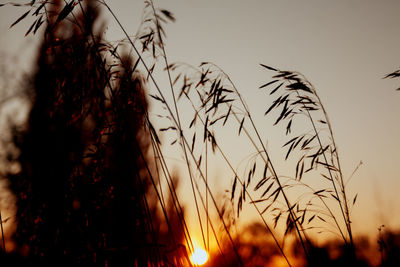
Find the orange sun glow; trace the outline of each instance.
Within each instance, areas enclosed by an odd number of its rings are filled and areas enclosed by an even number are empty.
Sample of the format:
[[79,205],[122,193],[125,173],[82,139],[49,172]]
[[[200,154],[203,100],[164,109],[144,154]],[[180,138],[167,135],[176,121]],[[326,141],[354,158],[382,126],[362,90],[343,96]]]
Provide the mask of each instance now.
[[195,249],[191,256],[190,257],[191,262],[195,265],[203,265],[208,259],[208,255],[206,251],[200,248],[195,248]]

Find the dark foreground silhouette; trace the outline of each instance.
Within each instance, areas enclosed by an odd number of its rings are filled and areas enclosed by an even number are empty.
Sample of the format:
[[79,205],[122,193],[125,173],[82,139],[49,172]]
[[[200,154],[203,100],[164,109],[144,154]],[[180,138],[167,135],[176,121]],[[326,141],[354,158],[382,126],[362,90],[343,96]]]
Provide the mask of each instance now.
[[[60,20],[61,15],[51,17],[45,32],[44,40],[38,52],[36,72],[26,91],[32,101],[32,106],[25,130],[14,130],[14,142],[20,153],[17,160],[22,168],[18,174],[9,176],[12,190],[17,197],[18,225],[15,236],[18,249],[16,254],[1,258],[0,266],[24,265],[37,266],[142,266],[152,263],[158,265],[168,264],[171,257],[164,252],[181,254],[181,234],[177,224],[173,233],[160,229],[163,222],[157,212],[157,201],[148,201],[144,196],[152,194],[149,190],[150,182],[148,170],[153,167],[148,162],[149,135],[144,126],[147,103],[143,93],[144,79],[135,71],[134,60],[128,55],[119,55],[115,50],[113,57],[104,52],[107,44],[103,42],[101,34],[104,29],[95,23],[99,16],[94,1],[86,1],[79,16],[74,16],[75,21]],[[59,15],[64,11],[62,1],[58,1],[49,11]],[[175,266],[181,264],[172,260]],[[174,216],[170,210],[171,221]]]

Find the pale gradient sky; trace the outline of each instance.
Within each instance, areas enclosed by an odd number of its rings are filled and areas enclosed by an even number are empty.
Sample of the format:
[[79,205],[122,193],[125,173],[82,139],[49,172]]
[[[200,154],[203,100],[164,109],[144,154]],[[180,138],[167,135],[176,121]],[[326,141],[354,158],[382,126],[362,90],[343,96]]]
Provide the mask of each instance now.
[[[283,141],[281,132],[271,130],[262,115],[270,102],[257,88],[270,79],[269,73],[259,67],[260,62],[280,69],[295,70],[304,74],[317,90],[329,115],[339,149],[345,175],[350,175],[361,159],[364,164],[352,179],[348,188],[351,194],[358,193],[358,202],[353,212],[354,233],[367,232],[377,233],[376,229],[381,223],[395,227],[400,227],[400,197],[398,193],[400,186],[398,167],[400,163],[400,93],[394,90],[400,86],[400,81],[382,80],[384,75],[397,69],[400,65],[400,15],[400,1],[345,1],[311,0],[303,1],[246,1],[212,0],[194,1],[163,0],[155,1],[155,5],[170,10],[178,21],[166,26],[167,37],[166,48],[169,60],[185,62],[196,65],[203,61],[213,61],[228,73],[246,100],[257,122],[267,132],[272,154],[281,155],[279,148]],[[2,7],[0,11],[0,51],[10,54],[19,53],[20,64],[28,64],[35,37],[23,38],[29,23],[18,25],[9,31],[9,25],[24,11],[17,8]],[[143,5],[141,1],[116,0],[107,1],[130,34],[134,34],[138,26]],[[122,32],[111,22],[107,31],[107,37],[112,40],[123,38]],[[229,189],[231,178],[230,173],[227,182],[220,182],[223,189]],[[240,152],[230,148],[231,153],[238,155],[238,163]],[[280,171],[288,176],[292,172]],[[230,137],[234,143],[235,133]],[[220,169],[217,174],[225,176]]]

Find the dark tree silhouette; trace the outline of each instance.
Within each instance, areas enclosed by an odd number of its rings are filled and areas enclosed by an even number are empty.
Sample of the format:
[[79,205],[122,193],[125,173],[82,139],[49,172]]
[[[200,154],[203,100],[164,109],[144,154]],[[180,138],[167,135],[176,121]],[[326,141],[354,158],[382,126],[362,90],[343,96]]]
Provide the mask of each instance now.
[[100,15],[93,1],[85,1],[85,5],[77,4],[81,9],[80,14],[72,17],[72,22],[63,19],[66,7],[59,0],[48,13],[59,15],[49,17],[44,40],[38,53],[37,68],[32,85],[28,92],[33,102],[26,130],[15,132],[15,143],[20,151],[18,159],[22,170],[16,175],[10,175],[11,187],[18,199],[18,226],[16,234],[17,245],[30,262],[35,261],[42,266],[135,266],[144,266],[151,262],[159,266],[167,262],[161,250],[159,228],[162,223],[155,212],[154,202],[148,203],[145,196],[149,191],[150,181],[147,162],[149,142],[149,136],[144,126],[147,106],[143,91],[144,83],[131,56],[118,54],[114,49],[110,57],[110,46],[101,38],[102,28],[95,25]]

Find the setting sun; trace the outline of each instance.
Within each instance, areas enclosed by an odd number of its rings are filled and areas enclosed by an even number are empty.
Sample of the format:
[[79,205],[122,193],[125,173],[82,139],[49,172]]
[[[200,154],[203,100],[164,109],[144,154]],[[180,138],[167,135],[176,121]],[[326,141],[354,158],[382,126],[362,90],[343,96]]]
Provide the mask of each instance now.
[[191,262],[196,265],[203,265],[208,259],[208,255],[206,251],[200,248],[196,248],[190,257]]

